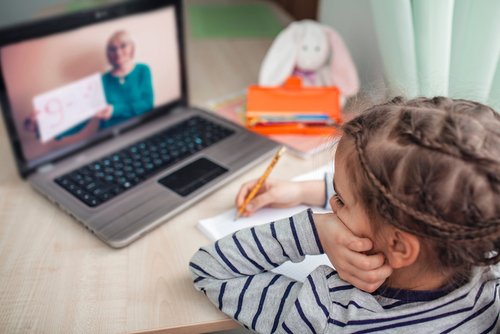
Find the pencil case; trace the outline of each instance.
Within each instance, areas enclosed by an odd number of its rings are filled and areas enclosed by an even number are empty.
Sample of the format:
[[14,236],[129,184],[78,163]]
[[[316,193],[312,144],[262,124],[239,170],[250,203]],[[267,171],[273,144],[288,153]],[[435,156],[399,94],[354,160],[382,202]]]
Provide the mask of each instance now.
[[340,90],[336,87],[304,87],[299,77],[292,76],[281,87],[265,87],[253,85],[248,88],[247,97],[247,106],[245,115],[247,128],[264,135],[273,134],[334,135],[341,123],[340,104]]

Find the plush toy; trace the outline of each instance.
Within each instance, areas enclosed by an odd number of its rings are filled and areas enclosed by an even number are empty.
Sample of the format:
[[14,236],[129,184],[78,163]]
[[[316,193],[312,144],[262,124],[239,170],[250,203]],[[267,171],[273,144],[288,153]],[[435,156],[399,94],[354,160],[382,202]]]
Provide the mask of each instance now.
[[280,86],[292,75],[301,77],[304,86],[337,86],[344,97],[356,94],[359,88],[357,72],[350,55],[342,39],[338,33],[329,27],[312,20],[305,20],[292,23],[280,33],[273,42],[262,63],[259,78],[259,86]]

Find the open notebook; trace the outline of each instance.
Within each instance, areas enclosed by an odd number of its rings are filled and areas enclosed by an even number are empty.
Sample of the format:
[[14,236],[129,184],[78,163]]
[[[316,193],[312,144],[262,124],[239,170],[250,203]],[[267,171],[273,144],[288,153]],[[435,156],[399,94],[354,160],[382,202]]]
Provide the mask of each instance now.
[[[260,210],[250,217],[244,217],[234,220],[236,209],[232,209],[213,217],[200,220],[197,226],[207,237],[214,241],[244,228],[260,225],[273,221],[288,217],[308,208],[301,205],[295,207],[282,209],[266,208]],[[332,266],[326,255],[318,255],[316,256],[306,256],[305,260],[299,263],[286,262],[272,271],[288,276],[299,281],[304,281],[308,274],[321,264]],[[296,181],[323,179],[325,173],[330,166],[326,166],[292,179]],[[323,208],[312,208],[314,212],[329,212]]]

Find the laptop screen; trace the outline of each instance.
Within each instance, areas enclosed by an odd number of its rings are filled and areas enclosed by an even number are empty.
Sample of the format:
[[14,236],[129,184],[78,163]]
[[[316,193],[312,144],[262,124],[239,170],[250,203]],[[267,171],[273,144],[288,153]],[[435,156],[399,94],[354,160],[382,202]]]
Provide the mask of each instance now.
[[11,136],[15,134],[23,161],[29,166],[61,156],[123,127],[138,123],[145,117],[182,98],[180,47],[175,6],[164,6],[103,21],[12,43],[0,48],[0,61],[6,96],[3,110],[11,124]]

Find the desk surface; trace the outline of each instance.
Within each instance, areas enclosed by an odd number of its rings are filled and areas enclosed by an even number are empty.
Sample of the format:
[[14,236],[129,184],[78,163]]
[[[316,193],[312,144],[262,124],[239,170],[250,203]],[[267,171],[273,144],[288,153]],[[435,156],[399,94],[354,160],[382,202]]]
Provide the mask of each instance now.
[[[194,290],[188,270],[188,261],[194,252],[209,241],[195,226],[199,219],[215,215],[232,207],[234,197],[243,181],[258,177],[265,169],[267,161],[219,190],[124,249],[111,249],[92,235],[82,226],[40,195],[18,176],[2,120],[0,123],[0,219],[0,332],[67,333],[72,332],[95,333],[117,333],[141,331],[161,331],[167,333],[193,333],[214,331],[234,328],[239,326],[220,312],[203,295]],[[196,105],[203,105],[207,100],[240,90],[257,81],[257,73],[263,57],[272,39],[191,40],[188,34],[188,72],[191,102]],[[272,175],[288,178],[327,163],[327,156],[316,156],[306,161],[286,154]]]

